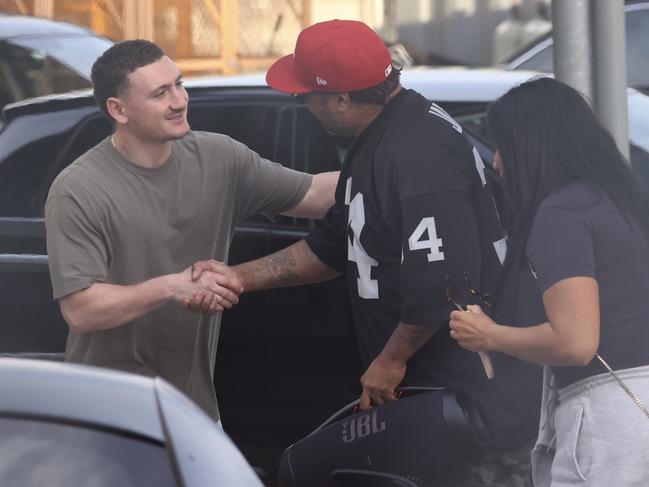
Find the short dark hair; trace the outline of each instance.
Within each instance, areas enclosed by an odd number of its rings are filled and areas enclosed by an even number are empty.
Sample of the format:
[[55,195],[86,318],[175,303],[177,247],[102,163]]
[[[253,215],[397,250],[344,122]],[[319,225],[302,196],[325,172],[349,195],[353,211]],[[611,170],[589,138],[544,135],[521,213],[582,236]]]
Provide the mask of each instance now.
[[401,69],[394,66],[392,66],[392,70],[386,79],[378,85],[366,89],[349,92],[351,100],[357,103],[364,104],[377,104],[382,106],[386,105],[390,95],[399,84]]
[[107,111],[106,102],[108,98],[117,96],[128,87],[128,75],[138,68],[153,63],[165,55],[161,48],[152,42],[141,39],[120,42],[112,46],[101,55],[92,66],[91,77],[94,89],[94,96],[99,106],[106,115],[110,117]]

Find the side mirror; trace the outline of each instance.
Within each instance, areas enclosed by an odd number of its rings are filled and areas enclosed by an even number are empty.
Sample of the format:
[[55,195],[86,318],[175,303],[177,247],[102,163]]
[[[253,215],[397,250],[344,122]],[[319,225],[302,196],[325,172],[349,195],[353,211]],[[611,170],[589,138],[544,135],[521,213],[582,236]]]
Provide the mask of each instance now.
[[381,472],[357,470],[336,470],[331,474],[332,487],[418,487],[418,485],[402,477],[395,475]]

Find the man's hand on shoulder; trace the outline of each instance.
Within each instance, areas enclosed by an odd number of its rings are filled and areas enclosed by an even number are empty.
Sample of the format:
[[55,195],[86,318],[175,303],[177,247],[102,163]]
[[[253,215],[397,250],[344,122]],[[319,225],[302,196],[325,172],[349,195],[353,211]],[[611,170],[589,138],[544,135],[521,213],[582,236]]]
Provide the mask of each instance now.
[[188,275],[187,290],[189,294],[184,296],[179,300],[184,308],[197,312],[212,314],[228,309],[239,302],[239,296],[243,291],[243,287],[239,278],[232,268],[221,262],[214,260],[198,261],[185,271]]

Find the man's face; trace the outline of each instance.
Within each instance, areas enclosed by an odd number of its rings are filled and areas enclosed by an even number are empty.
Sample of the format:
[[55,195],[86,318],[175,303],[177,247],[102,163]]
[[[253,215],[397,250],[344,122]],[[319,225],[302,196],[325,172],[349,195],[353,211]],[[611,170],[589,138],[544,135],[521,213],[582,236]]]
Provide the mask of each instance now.
[[188,94],[182,84],[182,76],[178,68],[169,57],[164,56],[155,62],[139,68],[129,75],[129,85],[124,94],[120,96],[127,120],[125,127],[133,132],[139,137],[150,142],[163,142],[183,137],[190,129],[187,118]]
[[299,96],[307,108],[319,121],[323,126],[327,132],[333,135],[343,137],[350,137],[354,135],[354,127],[351,126],[346,117],[347,110],[340,110],[340,97],[334,93],[311,92]]

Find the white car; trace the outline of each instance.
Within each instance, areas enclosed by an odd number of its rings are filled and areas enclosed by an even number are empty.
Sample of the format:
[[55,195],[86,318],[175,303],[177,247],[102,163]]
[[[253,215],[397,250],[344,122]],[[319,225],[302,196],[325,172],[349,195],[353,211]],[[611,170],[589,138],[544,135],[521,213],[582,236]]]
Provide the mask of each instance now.
[[92,64],[113,42],[84,28],[63,22],[29,16],[15,15],[7,15],[0,13],[0,108],[7,104],[29,98],[91,87],[90,76]]
[[0,358],[0,486],[57,487],[82,486],[107,487],[204,487],[208,486],[253,487],[262,486],[255,473],[225,433],[191,401],[165,381],[93,367],[19,358]]
[[[645,92],[649,92],[649,64],[646,60],[649,56],[649,0],[625,0],[625,24],[627,59],[627,79],[628,85]],[[536,70],[551,73],[553,69],[553,42],[552,31],[539,37],[510,56],[505,62],[503,67],[510,69]]]

